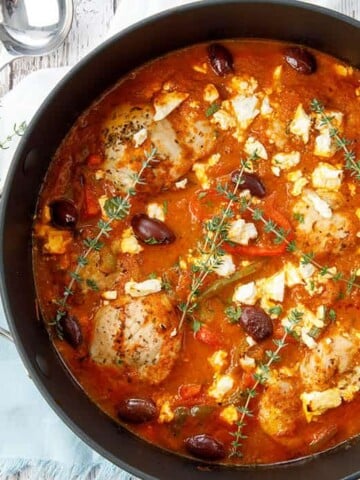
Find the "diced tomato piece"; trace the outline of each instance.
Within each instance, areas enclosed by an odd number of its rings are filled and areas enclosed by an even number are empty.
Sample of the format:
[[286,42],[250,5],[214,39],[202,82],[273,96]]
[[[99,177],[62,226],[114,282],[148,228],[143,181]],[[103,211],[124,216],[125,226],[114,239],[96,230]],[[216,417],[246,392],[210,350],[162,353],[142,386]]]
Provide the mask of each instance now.
[[179,388],[178,392],[180,397],[185,400],[196,396],[200,393],[202,386],[199,384],[184,384],[179,387]]
[[202,325],[199,330],[195,333],[195,338],[200,341],[210,346],[217,347],[221,344],[221,340],[220,336],[213,331],[208,327],[206,325]]
[[94,217],[100,214],[101,210],[98,200],[96,196],[89,188],[85,187],[84,190],[85,215],[88,217]]

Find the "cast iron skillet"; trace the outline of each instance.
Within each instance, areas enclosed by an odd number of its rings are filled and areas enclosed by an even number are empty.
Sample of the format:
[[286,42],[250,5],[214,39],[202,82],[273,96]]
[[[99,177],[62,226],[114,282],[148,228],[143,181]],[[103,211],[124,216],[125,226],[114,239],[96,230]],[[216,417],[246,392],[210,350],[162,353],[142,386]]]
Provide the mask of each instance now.
[[194,43],[223,38],[246,37],[265,37],[303,43],[342,58],[355,66],[360,66],[360,23],[338,14],[305,4],[283,0],[260,1],[236,0],[230,1],[211,0],[185,6],[153,17],[130,28],[99,47],[72,70],[45,102],[29,127],[16,153],[6,185],[1,208],[1,291],[6,315],[20,355],[34,382],[53,409],[78,436],[112,462],[138,476],[147,479],[171,479],[256,480],[270,479],[284,480],[293,475],[298,479],[339,479],[360,470],[360,443],[355,443],[350,449],[350,442],[331,452],[277,466],[241,469],[216,467],[206,468],[198,462],[174,455],[145,443],[111,421],[89,400],[72,379],[54,350],[43,326],[37,321],[31,255],[31,227],[37,196],[51,157],[79,114],[103,92],[125,74],[143,63],[168,52]]

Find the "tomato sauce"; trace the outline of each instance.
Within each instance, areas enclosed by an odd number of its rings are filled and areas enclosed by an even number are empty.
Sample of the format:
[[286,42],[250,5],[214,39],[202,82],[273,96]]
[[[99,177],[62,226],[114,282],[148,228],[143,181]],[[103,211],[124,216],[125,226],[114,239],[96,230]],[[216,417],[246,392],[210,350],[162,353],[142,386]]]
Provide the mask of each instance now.
[[[360,150],[357,140],[360,123],[360,72],[323,53],[273,41],[227,40],[211,50],[207,44],[193,46],[153,61],[124,77],[80,116],[53,157],[40,194],[34,225],[33,248],[34,272],[40,308],[55,347],[74,378],[99,408],[140,436],[164,449],[210,461],[233,464],[277,463],[322,451],[360,433],[360,360],[359,279],[360,194],[356,163]],[[297,323],[290,324],[291,312],[299,314]],[[210,249],[215,237],[221,241],[217,249]],[[193,283],[205,270],[206,274],[198,286]],[[258,381],[265,368],[266,378]],[[265,190],[259,194],[259,181]]]

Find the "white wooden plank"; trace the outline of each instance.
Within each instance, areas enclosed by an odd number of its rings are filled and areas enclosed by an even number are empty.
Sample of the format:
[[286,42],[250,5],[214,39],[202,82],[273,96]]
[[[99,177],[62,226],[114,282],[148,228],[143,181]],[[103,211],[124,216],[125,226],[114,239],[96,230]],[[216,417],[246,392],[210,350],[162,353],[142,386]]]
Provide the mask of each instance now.
[[340,0],[337,5],[336,8],[341,12],[352,17],[360,20],[360,4],[359,0]]
[[74,18],[71,30],[68,37],[63,45],[57,50],[46,56],[42,57],[24,58],[16,60],[0,74],[0,96],[13,87],[25,76],[29,74],[30,72],[44,68],[72,65],[82,57],[92,48],[98,43],[107,31],[110,22],[113,17],[116,6],[119,0],[74,0]]

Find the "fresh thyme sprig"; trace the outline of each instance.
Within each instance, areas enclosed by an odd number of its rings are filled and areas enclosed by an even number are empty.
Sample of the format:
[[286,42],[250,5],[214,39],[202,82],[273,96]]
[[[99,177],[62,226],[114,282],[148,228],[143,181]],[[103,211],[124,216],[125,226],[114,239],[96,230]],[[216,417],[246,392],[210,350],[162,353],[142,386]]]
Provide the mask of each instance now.
[[278,244],[284,242],[287,246],[287,251],[296,254],[300,259],[302,265],[312,264],[316,268],[318,269],[321,276],[323,277],[327,275],[333,280],[338,282],[339,281],[346,284],[346,293],[349,294],[354,287],[360,288],[360,284],[356,282],[356,275],[354,271],[349,278],[345,278],[343,274],[340,272],[333,273],[331,267],[320,264],[315,258],[315,252],[304,252],[300,250],[294,240],[289,240],[288,236],[289,232],[284,231],[283,227],[280,227],[272,220],[265,218],[261,209],[251,207],[249,202],[243,200],[241,207],[243,210],[247,210],[252,213],[252,218],[256,221],[260,221],[264,224],[266,233],[273,233],[275,236],[274,242]]
[[287,345],[286,340],[289,335],[293,334],[295,328],[300,322],[304,313],[294,309],[289,312],[283,335],[280,339],[274,339],[273,342],[276,348],[273,350],[267,350],[266,352],[267,362],[259,364],[256,371],[253,375],[255,382],[252,388],[248,388],[246,392],[246,399],[244,405],[237,407],[237,409],[240,415],[240,419],[236,422],[237,428],[235,431],[230,433],[233,437],[231,444],[230,458],[235,456],[240,457],[242,456],[241,449],[243,440],[247,438],[243,431],[244,427],[246,426],[245,417],[252,417],[253,413],[250,409],[250,401],[257,396],[257,389],[259,385],[265,385],[269,379],[270,373],[270,368],[272,364],[280,361],[280,351]]
[[27,125],[25,121],[23,121],[20,125],[14,124],[13,127],[13,132],[6,137],[6,139],[1,142],[0,143],[0,149],[5,150],[7,149],[11,146],[9,145],[14,138],[18,136],[19,137],[23,136],[27,127]]
[[227,238],[227,234],[229,226],[229,219],[233,217],[234,213],[232,210],[233,204],[239,202],[239,198],[237,194],[240,186],[243,181],[242,176],[248,162],[242,160],[239,175],[237,176],[234,188],[230,191],[220,183],[217,187],[217,190],[220,194],[225,196],[228,202],[225,208],[223,208],[221,214],[213,216],[211,219],[205,222],[205,234],[204,239],[198,250],[201,256],[201,260],[192,266],[193,277],[192,278],[190,291],[185,302],[177,305],[181,312],[181,316],[177,330],[180,331],[186,318],[193,317],[194,311],[198,308],[197,298],[200,293],[200,288],[209,274],[222,265],[223,261],[224,252],[221,248],[222,244]]
[[346,138],[341,136],[339,129],[334,126],[333,121],[333,117],[327,115],[323,104],[316,98],[311,101],[311,107],[312,111],[320,116],[320,125],[328,127],[330,136],[335,142],[337,150],[343,150],[344,154],[345,164],[345,168],[350,171],[352,176],[356,177],[356,180],[360,181],[360,163],[357,159],[354,151],[349,149],[348,147],[352,142]]
[[[56,326],[58,336],[62,338],[62,331],[60,321],[66,314],[65,307],[70,296],[74,294],[73,288],[75,283],[80,283],[84,281],[80,274],[82,268],[89,264],[88,257],[92,251],[99,251],[103,248],[102,237],[108,237],[112,229],[111,225],[114,220],[123,220],[128,216],[131,206],[131,198],[136,195],[136,187],[145,183],[143,179],[144,171],[154,163],[158,161],[156,158],[157,152],[154,147],[150,152],[145,152],[145,159],[138,174],[135,172],[131,174],[132,184],[128,189],[124,197],[117,196],[107,199],[104,206],[104,209],[108,218],[99,220],[97,225],[99,230],[96,236],[85,238],[83,242],[86,249],[77,259],[76,268],[71,272],[69,272],[70,280],[68,284],[64,289],[62,298],[56,301],[58,307],[55,318],[51,323]],[[86,285],[93,290],[97,291],[98,287],[95,281],[91,279],[86,279]]]

